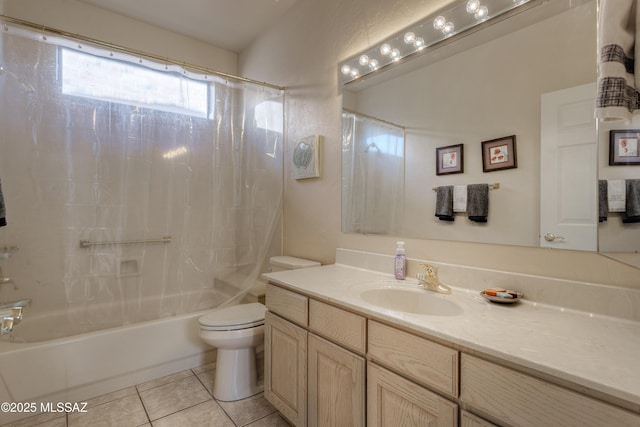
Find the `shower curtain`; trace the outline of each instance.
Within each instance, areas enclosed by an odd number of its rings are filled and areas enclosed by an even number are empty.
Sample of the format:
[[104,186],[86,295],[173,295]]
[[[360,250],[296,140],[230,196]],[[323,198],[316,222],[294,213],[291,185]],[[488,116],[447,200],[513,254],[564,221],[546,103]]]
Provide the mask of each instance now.
[[395,235],[402,235],[402,222],[404,209],[404,128],[373,118],[352,112],[344,111],[342,117],[342,231],[352,233]]
[[[0,37],[0,171],[7,210],[11,212],[9,226],[0,229],[0,246],[19,247],[12,257],[0,260],[0,269],[14,281],[0,289],[0,301],[29,298],[33,301],[30,315],[66,309],[80,332],[231,304],[253,287],[269,256],[278,252],[282,189],[283,91],[264,86],[205,74],[68,39],[15,26],[6,26]],[[154,240],[170,236],[170,243],[111,244],[115,242]],[[80,241],[102,244],[81,247]]]

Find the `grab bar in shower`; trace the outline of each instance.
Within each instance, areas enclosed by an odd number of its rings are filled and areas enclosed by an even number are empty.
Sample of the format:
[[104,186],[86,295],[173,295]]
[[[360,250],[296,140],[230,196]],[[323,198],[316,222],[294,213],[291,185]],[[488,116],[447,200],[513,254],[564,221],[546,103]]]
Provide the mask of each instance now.
[[140,244],[167,243],[171,243],[171,236],[165,236],[158,239],[134,240],[116,241],[94,242],[86,240],[80,240],[80,247],[83,248],[94,246],[102,246],[123,245]]

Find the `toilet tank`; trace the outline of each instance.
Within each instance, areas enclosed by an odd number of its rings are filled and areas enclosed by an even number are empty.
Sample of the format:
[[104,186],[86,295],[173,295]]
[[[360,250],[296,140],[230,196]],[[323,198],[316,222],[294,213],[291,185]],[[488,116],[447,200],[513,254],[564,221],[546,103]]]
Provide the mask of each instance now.
[[271,257],[269,262],[270,266],[270,271],[275,272],[279,271],[290,270],[313,267],[322,265],[318,262],[300,258],[288,256],[274,256],[276,257]]

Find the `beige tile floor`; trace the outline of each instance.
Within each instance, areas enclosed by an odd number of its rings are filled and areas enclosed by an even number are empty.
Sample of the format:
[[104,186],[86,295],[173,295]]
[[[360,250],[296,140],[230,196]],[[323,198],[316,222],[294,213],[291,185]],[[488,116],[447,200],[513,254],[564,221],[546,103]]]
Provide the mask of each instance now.
[[83,427],[87,426],[96,427],[199,427],[203,426],[228,427],[276,427],[289,425],[264,398],[262,393],[236,402],[228,402],[216,401],[211,394],[215,372],[215,362],[193,369],[184,371],[88,400],[87,413],[53,414],[41,414],[6,426],[15,427]]

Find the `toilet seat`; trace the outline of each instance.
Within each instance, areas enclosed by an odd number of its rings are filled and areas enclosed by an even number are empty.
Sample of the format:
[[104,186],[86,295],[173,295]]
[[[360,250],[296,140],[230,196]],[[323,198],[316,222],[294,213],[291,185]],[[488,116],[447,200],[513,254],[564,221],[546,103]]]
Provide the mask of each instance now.
[[200,317],[198,321],[201,329],[209,331],[227,331],[253,328],[264,324],[265,318],[265,313],[266,309],[264,305],[260,303],[252,303],[238,305],[214,311]]

